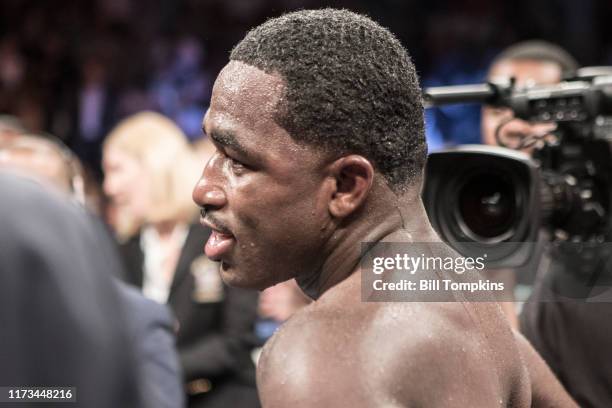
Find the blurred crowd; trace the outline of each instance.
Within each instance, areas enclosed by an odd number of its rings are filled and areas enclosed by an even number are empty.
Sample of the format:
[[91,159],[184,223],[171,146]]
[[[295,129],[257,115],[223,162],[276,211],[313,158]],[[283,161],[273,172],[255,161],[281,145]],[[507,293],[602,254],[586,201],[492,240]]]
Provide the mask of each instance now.
[[[612,33],[605,21],[612,16],[610,2],[593,0],[583,1],[491,2],[476,0],[418,2],[389,0],[254,0],[158,1],[122,0],[83,2],[66,0],[49,2],[7,0],[0,3],[0,112],[18,116],[29,130],[48,132],[63,140],[96,176],[100,176],[100,149],[103,138],[118,121],[131,114],[144,110],[159,111],[176,122],[191,141],[201,137],[201,119],[206,109],[213,79],[227,59],[228,52],[247,30],[266,19],[297,8],[344,7],[369,14],[396,34],[412,53],[425,86],[479,82],[485,79],[486,69],[494,55],[507,45],[527,38],[541,38],[563,45],[584,65],[603,65],[612,63]],[[479,114],[476,106],[455,106],[429,112],[428,134],[433,148],[450,143],[477,142]]]
[[[0,168],[38,179],[103,219],[117,248],[117,266],[112,272],[119,281],[137,288],[136,295],[166,306],[172,315],[152,317],[165,340],[153,342],[150,350],[136,345],[135,358],[145,368],[141,388],[166,390],[150,406],[180,406],[183,399],[192,407],[257,407],[254,369],[260,347],[287,318],[310,302],[292,280],[258,293],[226,287],[217,273],[218,266],[203,255],[202,246],[210,232],[198,223],[198,209],[191,199],[191,191],[214,148],[200,129],[216,74],[226,62],[229,49],[250,28],[264,19],[292,9],[334,5],[366,12],[390,28],[412,51],[425,86],[480,82],[487,77],[492,60],[503,47],[522,38],[540,37],[563,44],[584,64],[612,64],[612,33],[602,19],[612,15],[612,5],[592,0],[580,2],[565,1],[519,2],[518,6],[476,0],[419,2],[382,1],[248,0],[223,1],[119,0],[42,2],[4,0],[0,7]],[[462,106],[427,111],[428,137],[431,149],[455,143],[480,142],[480,106]],[[141,309],[127,302],[127,320],[144,319]],[[507,316],[519,326],[512,304]],[[147,325],[142,336],[153,338]]]

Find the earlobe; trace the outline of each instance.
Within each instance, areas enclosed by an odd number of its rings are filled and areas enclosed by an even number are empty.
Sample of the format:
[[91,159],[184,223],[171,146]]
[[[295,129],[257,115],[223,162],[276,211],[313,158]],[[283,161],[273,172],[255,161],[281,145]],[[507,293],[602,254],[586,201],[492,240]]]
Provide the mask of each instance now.
[[332,163],[331,168],[332,174],[336,182],[336,187],[331,199],[329,206],[329,210],[332,216],[338,218],[345,218],[351,214],[363,205],[371,189],[374,175],[374,169],[370,161],[362,156],[356,155],[351,155],[339,159]]

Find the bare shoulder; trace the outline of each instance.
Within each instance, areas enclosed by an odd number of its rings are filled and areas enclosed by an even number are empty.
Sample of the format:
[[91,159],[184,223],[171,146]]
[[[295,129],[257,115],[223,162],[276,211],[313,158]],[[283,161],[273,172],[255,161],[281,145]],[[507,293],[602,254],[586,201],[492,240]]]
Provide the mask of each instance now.
[[488,352],[491,348],[485,336],[473,330],[472,318],[460,304],[412,303],[352,303],[349,308],[345,302],[341,308],[331,304],[311,305],[288,321],[266,346],[258,367],[258,385],[264,407],[292,406],[296,407],[317,405],[342,407],[419,405],[426,406],[484,406],[497,405],[509,397],[501,382],[498,368]]
[[339,328],[347,325],[337,316],[312,304],[295,314],[268,342],[264,348],[257,369],[257,384],[263,407],[278,407],[345,406],[336,402],[346,398],[347,405],[353,396],[346,387],[352,383],[352,379],[347,379],[345,374],[353,364],[349,357],[344,351],[343,341],[348,334]]

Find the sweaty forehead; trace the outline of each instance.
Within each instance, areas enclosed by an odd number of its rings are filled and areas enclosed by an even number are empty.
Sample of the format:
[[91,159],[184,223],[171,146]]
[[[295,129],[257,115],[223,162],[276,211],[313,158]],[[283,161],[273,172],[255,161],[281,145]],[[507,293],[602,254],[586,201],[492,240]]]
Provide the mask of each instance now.
[[281,76],[268,74],[261,70],[250,65],[235,61],[231,61],[220,73],[215,83],[213,90],[209,115],[214,116],[214,122],[222,121],[229,126],[242,126],[252,129],[257,126],[268,124],[273,121],[275,111],[283,92],[284,85]]
[[[205,131],[215,140],[224,144],[238,144],[243,152],[256,157],[260,162],[274,163],[274,169],[280,173],[297,173],[313,166],[324,159],[319,150],[295,141],[284,128],[275,121],[275,114],[284,92],[284,81],[280,76],[267,73],[250,65],[232,60],[220,73],[213,88],[210,107],[205,118]],[[233,142],[225,143],[228,134]]]

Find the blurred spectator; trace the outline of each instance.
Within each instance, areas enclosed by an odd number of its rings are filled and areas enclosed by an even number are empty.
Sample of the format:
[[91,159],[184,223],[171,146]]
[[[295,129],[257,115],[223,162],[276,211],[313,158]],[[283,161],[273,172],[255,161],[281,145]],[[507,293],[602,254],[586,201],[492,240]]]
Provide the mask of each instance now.
[[5,37],[0,43],[0,85],[2,88],[3,92],[9,92],[19,87],[22,83],[25,73],[23,56],[21,54],[18,49],[18,43],[14,37]]
[[101,216],[103,212],[103,207],[101,187],[89,169],[85,167],[67,146],[59,139],[47,134],[40,135],[24,134],[19,134],[0,144],[0,166],[10,167],[16,170],[22,170],[26,175],[38,177],[70,195],[95,215]]
[[206,241],[211,232],[197,223],[198,210],[191,200],[191,192],[203,164],[198,164],[185,136],[173,122],[160,114],[144,112],[125,119],[108,136],[104,145],[103,163],[105,174],[104,189],[118,212],[126,214],[138,228],[134,235],[125,240],[121,248],[127,269],[125,280],[141,288],[146,296],[161,303],[167,303],[174,312],[179,322],[178,347],[191,407],[250,407],[258,405],[254,381],[254,366],[250,359],[250,353],[254,343],[253,326],[256,315],[257,292],[224,286],[218,271],[219,265],[211,261],[203,254],[202,243]]
[[54,187],[76,199],[80,204],[85,204],[83,180],[71,153],[61,142],[43,136],[31,135],[21,135],[0,147],[0,167],[9,168],[40,180],[44,185]]
[[17,137],[22,134],[26,133],[25,129],[21,123],[18,118],[10,115],[0,115],[0,147],[12,141]]
[[[157,229],[167,239],[175,229],[187,229],[194,221],[199,211],[191,199],[191,190],[195,184],[200,168],[182,131],[169,119],[159,114],[151,112],[144,112],[125,119],[109,134],[104,144],[104,157],[103,164],[105,176],[103,187],[111,203],[124,219],[130,219],[131,230],[123,225],[114,225],[120,238],[124,239],[132,236],[144,226]],[[173,270],[174,261],[169,263],[168,269]],[[165,302],[164,295],[157,300]]]
[[[173,332],[173,320],[166,308],[144,297],[137,291],[117,281],[118,295],[125,309],[128,336],[134,348],[138,372],[138,383],[141,391],[141,395],[146,407],[175,408],[183,405],[184,400]],[[78,160],[60,141],[47,136],[22,135],[0,149],[0,169],[17,171],[24,175],[38,180],[43,186],[52,188],[84,205],[86,199],[81,170]],[[116,263],[112,271],[116,276],[121,274]],[[113,242],[110,237],[100,238]],[[111,255],[118,258],[116,253]]]
[[74,122],[72,127],[73,133],[71,137],[72,146],[80,159],[90,164],[94,169],[99,170],[101,159],[101,145],[103,137],[108,133],[115,120],[115,112],[116,98],[109,84],[107,75],[106,64],[96,56],[89,56],[82,64],[80,85],[74,97],[72,117]]
[[255,327],[255,333],[262,345],[272,336],[277,329],[297,311],[311,303],[312,299],[308,298],[299,287],[294,279],[292,279],[268,288],[261,292],[260,296],[258,309],[259,317]]
[[0,273],[0,384],[19,388],[36,386],[75,387],[77,405],[94,408],[151,406],[139,400],[137,358],[131,343],[123,306],[108,273],[121,265],[107,235],[87,215],[80,207],[70,203],[59,194],[53,194],[32,180],[0,172]]
[[261,317],[273,319],[278,322],[283,322],[290,318],[293,314],[303,307],[311,303],[312,299],[308,298],[302,291],[297,284],[294,279],[292,279],[266,289],[261,293],[260,297],[258,310]]

